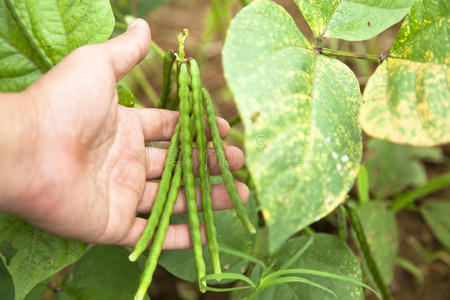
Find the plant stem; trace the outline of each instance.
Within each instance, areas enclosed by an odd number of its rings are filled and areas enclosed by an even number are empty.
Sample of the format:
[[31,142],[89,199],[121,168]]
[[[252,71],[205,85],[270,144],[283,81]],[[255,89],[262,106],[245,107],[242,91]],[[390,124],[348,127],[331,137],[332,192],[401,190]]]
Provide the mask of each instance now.
[[228,138],[237,143],[243,145],[244,143],[245,138],[243,134],[239,131],[235,129],[231,128],[230,133]]
[[250,4],[251,0],[240,0],[242,6],[244,7]]
[[216,1],[218,0],[210,0],[211,10],[212,8],[212,14],[214,18],[215,24],[218,32],[219,32],[222,39],[225,39],[226,33],[226,29],[224,25],[224,22],[222,12],[218,2]]
[[229,125],[232,127],[240,123],[241,122],[241,118],[240,115],[235,116],[233,119],[232,118],[229,122]]
[[415,200],[422,197],[437,191],[449,185],[450,185],[450,173],[446,173],[436,177],[430,180],[428,183],[409,192],[404,193],[400,194],[395,197],[394,202],[392,209],[395,213],[399,211],[405,207],[413,204]]
[[341,204],[338,208],[338,216],[339,232],[339,236],[344,243],[347,241],[347,232],[346,213],[344,208]]
[[353,229],[358,240],[359,245],[363,255],[366,261],[371,274],[375,281],[382,295],[384,300],[393,300],[392,296],[385,283],[382,277],[374,259],[370,251],[365,234],[358,216],[354,209],[347,204],[344,206],[351,222]]
[[156,104],[160,102],[160,100],[157,94],[153,88],[148,81],[144,73],[140,67],[141,66],[137,66],[133,69],[132,73],[136,79],[136,80],[141,86],[144,92],[147,96],[153,107],[156,107]]
[[164,59],[164,57],[165,53],[163,49],[153,41],[151,43],[151,49],[160,59]]
[[379,62],[379,64],[382,60],[382,58],[378,56],[369,54],[354,53],[352,52],[337,50],[325,48],[317,47],[316,46],[315,51],[318,53],[328,56],[333,56],[351,58],[362,59],[370,61]]

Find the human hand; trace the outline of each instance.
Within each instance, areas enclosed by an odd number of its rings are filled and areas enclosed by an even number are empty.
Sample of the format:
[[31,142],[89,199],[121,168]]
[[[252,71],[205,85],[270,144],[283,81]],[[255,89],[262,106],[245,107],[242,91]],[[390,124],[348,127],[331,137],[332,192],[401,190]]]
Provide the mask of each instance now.
[[[29,165],[27,180],[16,194],[20,196],[12,201],[8,201],[2,209],[20,216],[37,227],[59,235],[94,243],[107,243],[134,246],[146,224],[146,220],[136,217],[136,213],[149,213],[158,186],[158,182],[146,182],[146,179],[158,179],[163,172],[166,150],[145,146],[146,141],[167,141],[171,138],[179,113],[165,110],[128,108],[118,105],[116,82],[132,69],[148,52],[151,37],[148,25],[140,19],[124,34],[102,44],[85,46],[77,49],[22,93],[21,97],[30,98],[37,122],[30,132],[34,132],[31,148],[34,155],[33,163]],[[163,247],[169,249],[190,247],[189,230],[186,224],[169,226]],[[231,208],[231,203],[223,185],[212,186],[213,208],[218,209]],[[243,153],[235,147],[227,147],[225,152],[232,171],[241,168],[244,162]],[[181,190],[173,213],[181,213],[185,211],[183,191]],[[220,173],[213,151],[209,151],[211,174]],[[229,134],[229,125],[225,120],[218,118],[219,126],[222,136]],[[249,190],[243,183],[237,183],[239,193],[244,200],[248,200]]]

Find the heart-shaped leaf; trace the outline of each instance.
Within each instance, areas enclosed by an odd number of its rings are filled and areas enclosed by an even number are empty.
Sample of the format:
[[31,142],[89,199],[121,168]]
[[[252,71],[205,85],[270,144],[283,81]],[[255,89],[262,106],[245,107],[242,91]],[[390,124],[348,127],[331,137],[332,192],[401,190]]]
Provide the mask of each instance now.
[[361,94],[357,80],[349,68],[337,60],[316,54],[296,26],[289,14],[280,6],[269,0],[255,1],[242,10],[233,21],[228,32],[223,54],[226,79],[235,97],[245,128],[246,162],[255,184],[263,215],[269,228],[269,244],[272,251],[291,235],[330,212],[343,201],[347,192],[351,187],[357,173],[362,150],[361,133],[358,121]]
[[423,206],[421,206],[421,212],[428,225],[429,225],[436,236],[447,249],[450,249],[450,221],[449,217],[450,213],[450,203],[443,201],[438,201],[434,200],[425,202]]
[[391,57],[384,61],[369,80],[364,93],[364,102],[361,113],[362,126],[367,133],[378,138],[388,139],[393,142],[417,145],[428,146],[450,142],[450,100],[448,66],[450,59],[448,52],[450,45],[447,32],[449,25],[449,10],[448,1],[418,0],[411,10],[403,25],[391,50]]
[[375,36],[399,21],[406,15],[416,0],[398,0],[394,1],[386,0],[323,0],[319,1],[315,0],[295,0],[295,1],[311,28],[315,37],[331,37],[354,41],[365,40]]
[[125,299],[132,299],[138,287],[140,275],[143,271],[137,263],[133,263],[128,260],[129,251],[123,247],[110,245],[96,245],[90,249],[80,260],[75,263],[63,282],[62,288],[64,292],[77,299],[90,300]]
[[43,1],[29,0],[0,0],[0,92],[11,92],[23,90],[73,50],[85,44],[104,42],[111,34],[114,24],[114,19],[109,1],[105,0],[82,0],[78,1],[64,0]]
[[[255,237],[255,235],[249,233],[247,229],[242,224],[237,217],[233,209],[214,211],[219,245],[234,249],[247,254],[251,254]],[[195,272],[193,250],[188,248],[187,250],[168,250],[161,253],[159,263],[172,274],[182,279],[193,282],[197,281],[197,276]],[[248,261],[236,256],[221,252],[220,257],[223,272],[241,273],[245,271],[248,265]],[[245,205],[249,214],[250,219],[252,223],[256,223],[257,217],[256,206],[253,197],[250,197],[249,202]],[[205,260],[208,274],[213,273],[213,269],[207,247],[203,247],[203,256]],[[184,215],[177,215],[172,218],[173,223],[187,223],[187,217]],[[219,283],[224,284],[230,281],[229,280],[223,280]],[[202,216],[198,217],[202,220]]]
[[[288,269],[306,269],[331,273],[352,279],[361,282],[362,276],[359,261],[348,246],[335,236],[326,234],[316,234],[312,236],[312,245],[296,260],[292,262]],[[330,290],[335,293],[336,297],[314,286],[303,283],[289,283],[281,284],[262,290],[254,299],[262,300],[277,299],[324,299],[360,300],[365,298],[361,287],[353,283],[345,281],[313,275],[298,274],[297,275],[320,285]],[[274,272],[282,269],[282,266],[310,241],[311,236],[303,236],[301,237],[292,239],[284,243],[280,250],[270,257],[269,261],[275,263],[272,270]],[[242,292],[238,291],[234,293],[234,299],[244,299],[243,295],[246,291]],[[254,272],[258,272],[256,267]]]
[[86,244],[58,237],[48,233],[41,231],[16,217],[5,213],[0,213],[0,243],[9,243],[11,247],[15,249],[13,257],[9,256],[9,265],[6,261],[7,255],[0,251],[0,257],[3,261],[12,277],[15,289],[15,299],[23,299],[34,286],[43,280],[49,277],[64,267],[72,263],[82,255],[86,247]]
[[[389,285],[393,278],[394,267],[398,249],[398,231],[394,211],[386,209],[386,202],[378,201],[372,201],[355,208],[360,220],[363,220],[362,224],[365,235],[373,257],[379,269],[381,275],[386,285]],[[363,256],[362,258],[363,266],[365,273],[375,286],[375,283]]]

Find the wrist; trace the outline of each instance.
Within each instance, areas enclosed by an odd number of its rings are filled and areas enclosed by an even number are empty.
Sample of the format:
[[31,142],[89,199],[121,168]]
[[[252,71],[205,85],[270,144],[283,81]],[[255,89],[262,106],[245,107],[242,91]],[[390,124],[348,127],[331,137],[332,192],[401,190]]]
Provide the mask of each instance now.
[[36,163],[38,140],[38,131],[39,127],[36,108],[34,101],[27,91],[19,93],[10,93],[0,94],[0,119],[3,125],[0,129],[0,210],[14,212],[14,207],[18,205],[31,182],[36,168]]

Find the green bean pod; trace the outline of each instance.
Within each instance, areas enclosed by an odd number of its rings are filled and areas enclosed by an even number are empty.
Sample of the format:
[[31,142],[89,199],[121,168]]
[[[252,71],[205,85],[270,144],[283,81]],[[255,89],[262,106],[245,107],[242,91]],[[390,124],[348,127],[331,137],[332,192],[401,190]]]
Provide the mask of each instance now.
[[156,268],[158,259],[160,255],[166,232],[170,222],[170,220],[178,194],[181,183],[182,170],[181,161],[178,160],[171,180],[170,189],[167,197],[167,201],[165,206],[153,241],[150,247],[149,254],[145,265],[145,269],[140,279],[139,287],[135,296],[135,300],[141,300],[145,297],[147,290],[151,283],[154,272]]
[[129,261],[136,261],[139,256],[146,250],[148,244],[152,238],[159,221],[162,212],[167,199],[167,194],[169,190],[172,173],[177,158],[180,141],[179,124],[175,128],[174,134],[171,139],[170,145],[168,149],[167,156],[165,162],[165,167],[159,184],[157,193],[155,197],[150,216],[149,216],[147,224],[142,234],[133,251],[129,256]]
[[219,247],[217,239],[217,233],[214,221],[214,215],[212,206],[211,191],[211,187],[209,177],[207,145],[206,130],[202,100],[201,81],[200,71],[197,63],[194,58],[190,62],[190,69],[192,93],[193,105],[193,112],[195,120],[196,134],[197,134],[196,141],[198,151],[199,173],[201,194],[202,198],[203,216],[206,228],[206,232],[208,240],[208,249],[211,257],[214,273],[219,274],[221,273],[221,267],[219,253]]
[[[184,193],[185,197],[189,223],[191,240],[193,246],[195,267],[199,282],[200,284],[200,279],[206,275],[206,268],[202,251],[202,239],[200,231],[200,225],[197,213],[197,207],[195,194],[193,168],[192,157],[192,139],[190,129],[190,118],[189,113],[191,110],[191,105],[189,102],[189,76],[186,63],[182,63],[180,66],[178,83],[179,82],[180,115],[179,119],[180,129],[181,158],[183,169],[183,173]],[[204,292],[203,288],[199,289]]]
[[166,108],[169,99],[172,83],[172,71],[173,65],[175,61],[175,56],[174,51],[171,50],[167,51],[163,59],[163,76],[162,89],[161,100],[158,105],[158,108]]
[[252,233],[256,232],[255,228],[249,219],[248,214],[238,193],[235,185],[233,176],[230,171],[228,162],[227,162],[223,148],[223,145],[218,128],[216,116],[213,104],[210,96],[206,89],[202,89],[203,96],[203,100],[205,104],[208,123],[210,128],[214,146],[216,153],[223,180],[226,187],[227,192],[232,200],[232,203],[238,217],[247,229]]

